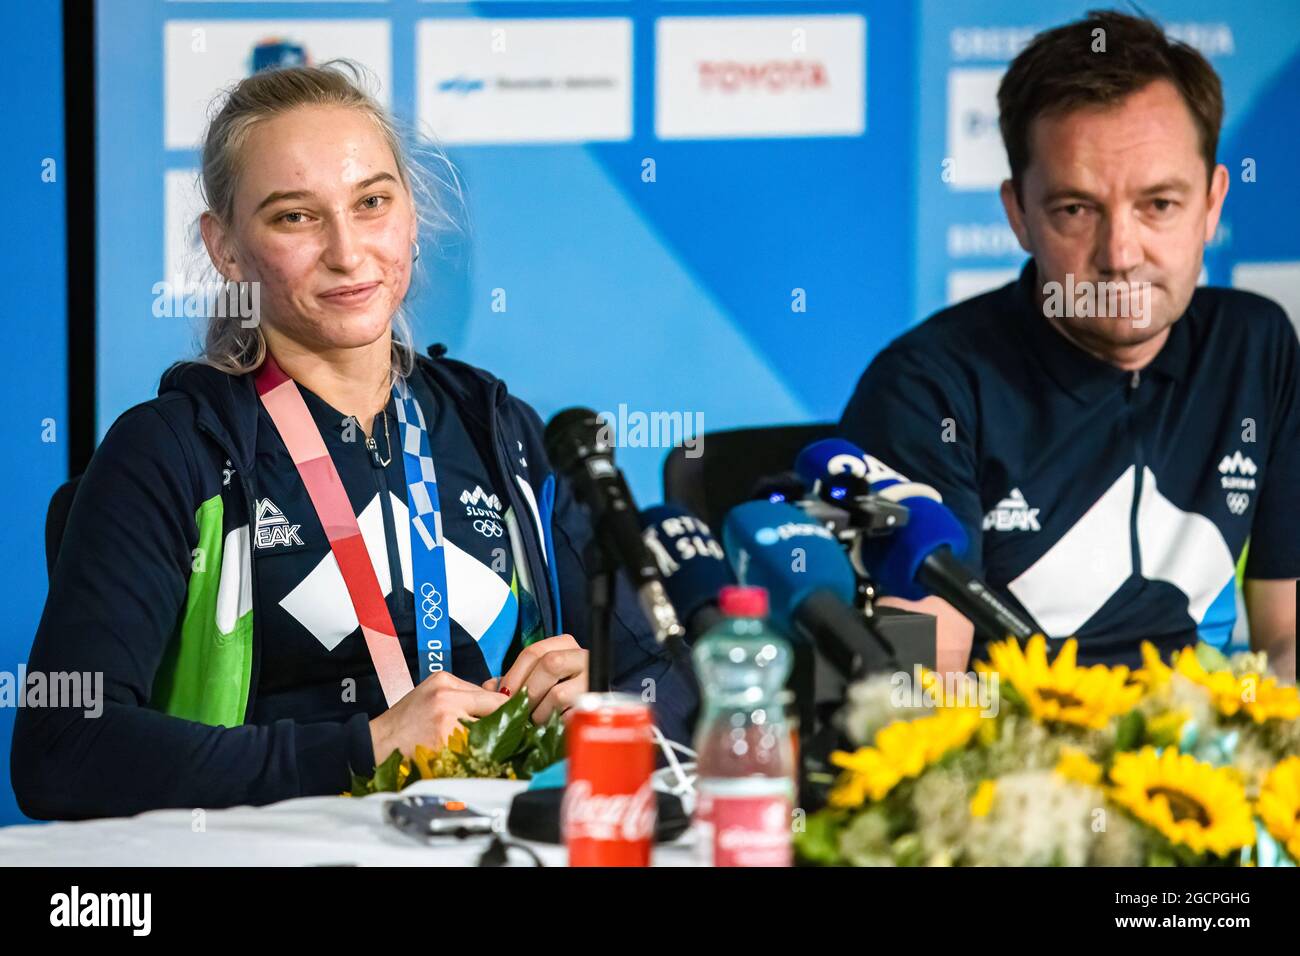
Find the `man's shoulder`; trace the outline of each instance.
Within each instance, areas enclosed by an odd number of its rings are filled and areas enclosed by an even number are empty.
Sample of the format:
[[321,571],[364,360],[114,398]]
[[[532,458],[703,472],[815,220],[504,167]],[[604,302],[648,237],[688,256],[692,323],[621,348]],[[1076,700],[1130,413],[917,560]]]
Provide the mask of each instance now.
[[1215,286],[1200,286],[1193,293],[1191,312],[1207,322],[1207,332],[1221,336],[1231,336],[1248,342],[1269,341],[1278,336],[1288,341],[1296,337],[1297,329],[1283,307],[1278,302],[1263,295],[1247,290]]

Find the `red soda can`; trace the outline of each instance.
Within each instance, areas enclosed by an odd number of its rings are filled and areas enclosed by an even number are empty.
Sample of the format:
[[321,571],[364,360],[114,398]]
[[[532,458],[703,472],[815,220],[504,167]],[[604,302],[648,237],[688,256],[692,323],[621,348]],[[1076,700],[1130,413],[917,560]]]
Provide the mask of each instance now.
[[561,810],[561,824],[571,866],[649,866],[657,806],[651,780],[654,766],[651,707],[632,694],[590,693],[580,696],[566,717],[567,783]]

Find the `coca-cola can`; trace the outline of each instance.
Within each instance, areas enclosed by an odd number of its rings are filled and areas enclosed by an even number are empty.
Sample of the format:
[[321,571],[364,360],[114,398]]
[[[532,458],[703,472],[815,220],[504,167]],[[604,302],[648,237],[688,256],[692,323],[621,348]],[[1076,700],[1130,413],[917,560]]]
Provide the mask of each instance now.
[[590,693],[580,696],[566,717],[566,744],[568,755],[567,785],[561,812],[562,833],[569,852],[569,866],[649,866],[657,807],[651,779],[655,763],[650,706],[632,694]]

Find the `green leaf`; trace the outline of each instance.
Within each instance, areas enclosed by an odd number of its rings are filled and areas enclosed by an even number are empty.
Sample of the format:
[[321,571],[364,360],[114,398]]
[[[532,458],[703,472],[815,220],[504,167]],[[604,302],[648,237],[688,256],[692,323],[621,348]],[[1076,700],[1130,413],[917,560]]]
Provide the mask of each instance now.
[[557,712],[553,712],[549,719],[541,725],[534,725],[529,734],[531,742],[521,767],[517,768],[523,776],[531,777],[563,758],[565,753],[564,724],[561,715]]
[[367,778],[350,771],[351,784],[348,792],[354,796],[362,796],[373,792],[373,778]]
[[1212,645],[1199,641],[1195,646],[1195,655],[1198,661],[1205,670],[1209,672],[1231,669],[1228,658]]
[[839,834],[842,827],[843,818],[840,814],[827,811],[820,811],[809,816],[804,830],[794,834],[795,848],[800,857],[808,862],[820,865],[835,865],[841,863],[841,856],[839,850]]
[[373,789],[368,792],[396,792],[398,788],[398,772],[403,758],[400,750],[396,749],[384,761],[375,768],[375,773],[371,783]]
[[1119,751],[1130,751],[1136,749],[1141,743],[1144,737],[1146,727],[1144,717],[1140,711],[1133,710],[1123,716],[1117,726],[1115,749]]
[[469,726],[468,743],[471,751],[495,762],[507,762],[520,748],[524,741],[527,724],[531,722],[527,688],[521,688],[519,692],[491,714],[479,719]]

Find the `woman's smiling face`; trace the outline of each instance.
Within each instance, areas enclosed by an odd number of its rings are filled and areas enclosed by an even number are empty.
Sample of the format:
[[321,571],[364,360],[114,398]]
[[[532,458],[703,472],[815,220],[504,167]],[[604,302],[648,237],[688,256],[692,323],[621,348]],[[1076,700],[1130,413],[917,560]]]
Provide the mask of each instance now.
[[204,235],[221,272],[230,280],[259,282],[261,320],[277,333],[312,351],[367,346],[385,334],[409,287],[413,247],[419,226],[411,194],[402,181],[395,157],[379,127],[364,111],[343,107],[314,106],[295,109],[255,125],[242,145],[232,221],[224,231],[205,214]]

